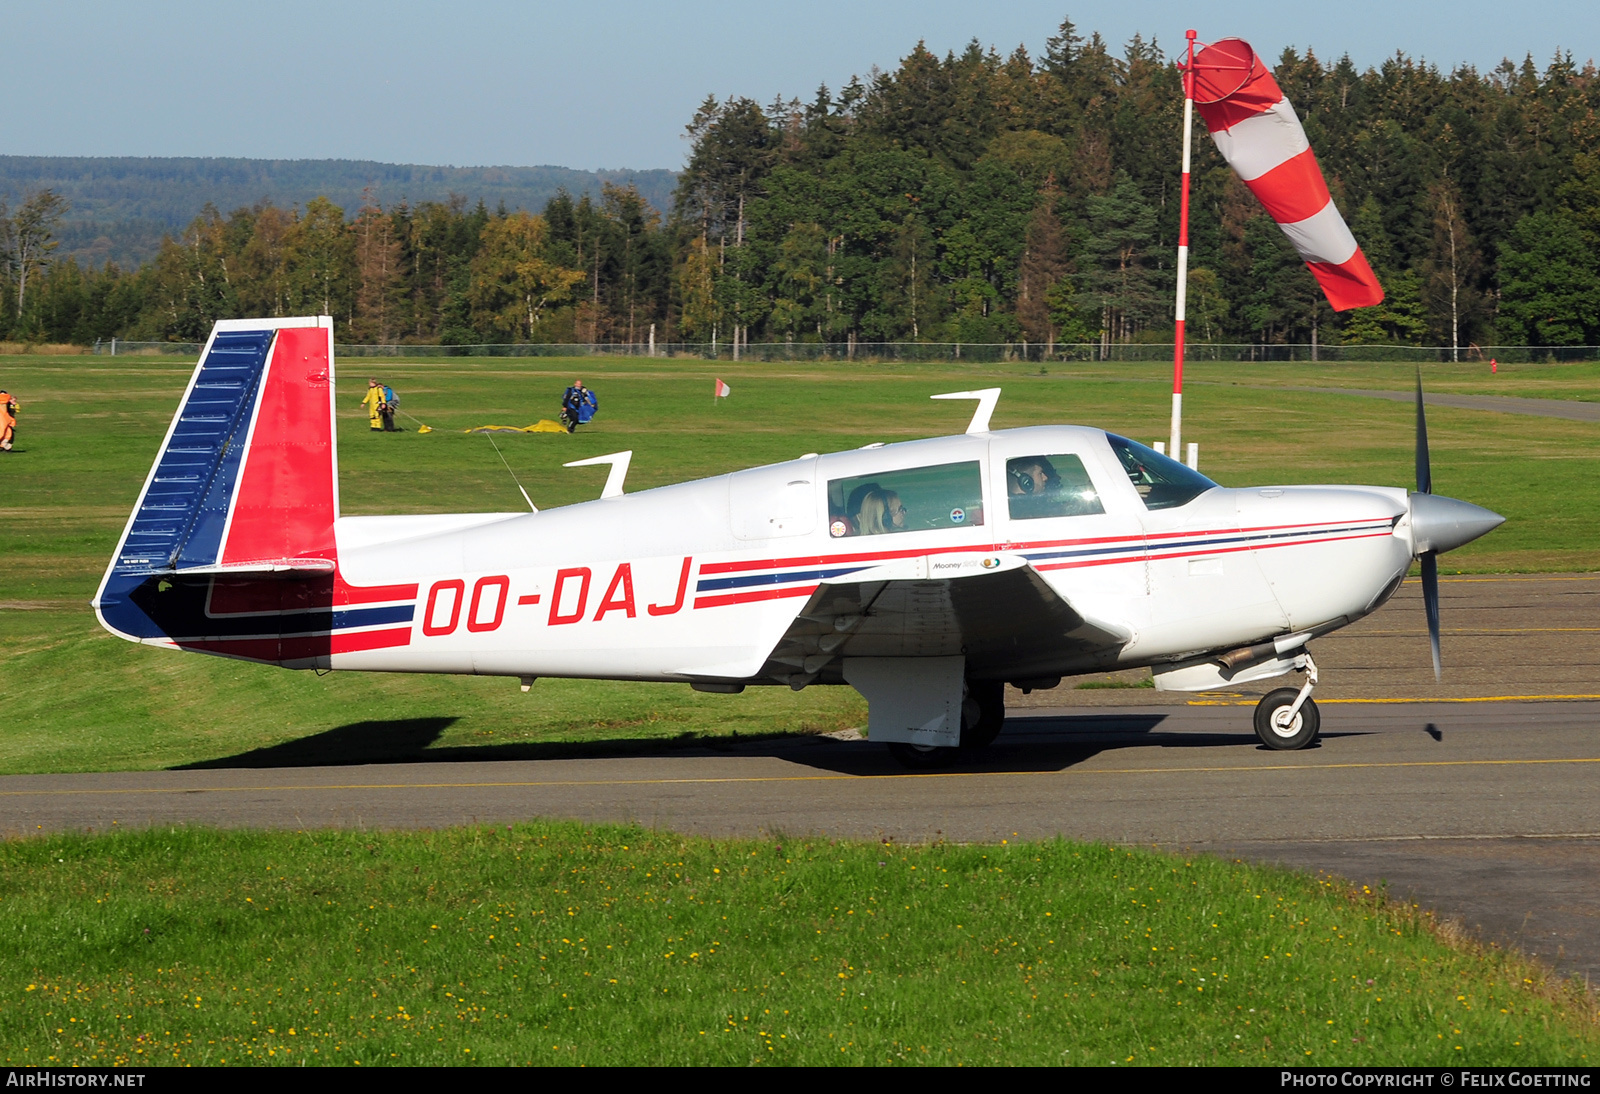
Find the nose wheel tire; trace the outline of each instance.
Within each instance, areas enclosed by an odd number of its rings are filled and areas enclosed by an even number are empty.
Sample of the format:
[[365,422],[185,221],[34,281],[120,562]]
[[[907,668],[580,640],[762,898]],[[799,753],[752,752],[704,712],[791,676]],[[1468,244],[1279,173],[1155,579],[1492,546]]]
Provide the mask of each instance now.
[[1254,716],[1255,732],[1266,747],[1276,750],[1297,750],[1309,746],[1315,739],[1320,728],[1320,714],[1313,700],[1308,696],[1291,718],[1290,711],[1299,693],[1297,688],[1280,688],[1269,693],[1258,703]]

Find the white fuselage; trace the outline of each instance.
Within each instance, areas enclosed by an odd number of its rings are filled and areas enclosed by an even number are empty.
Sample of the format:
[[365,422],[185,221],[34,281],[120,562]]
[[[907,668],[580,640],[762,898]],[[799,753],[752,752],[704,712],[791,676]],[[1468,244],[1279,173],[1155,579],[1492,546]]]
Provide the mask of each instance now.
[[[336,524],[340,576],[350,587],[396,587],[394,601],[415,603],[409,643],[332,654],[338,669],[658,680],[756,680],[769,656],[819,583],[883,566],[930,578],[979,558],[1022,558],[1080,613],[1129,635],[1108,659],[1119,666],[1157,665],[1294,632],[1333,630],[1373,610],[1397,585],[1414,557],[1404,489],[1340,486],[1212,489],[1175,508],[1149,510],[1100,429],[1061,426],[994,431],[808,457],[748,471],[530,514],[433,517],[343,517]],[[867,534],[845,531],[828,484],[975,461],[982,476],[982,502],[941,516],[941,527]],[[1097,492],[1102,513],[1024,519],[1013,517],[1006,461],[1029,455],[1077,456]],[[1097,665],[1064,661],[1055,672],[1089,671]]]

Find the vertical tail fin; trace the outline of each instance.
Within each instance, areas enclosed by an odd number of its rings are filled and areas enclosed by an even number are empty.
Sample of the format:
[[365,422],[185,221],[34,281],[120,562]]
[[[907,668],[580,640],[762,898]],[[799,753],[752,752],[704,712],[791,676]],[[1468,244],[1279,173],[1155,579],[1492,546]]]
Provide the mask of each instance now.
[[294,319],[222,321],[213,330],[94,600],[102,625],[127,639],[184,645],[185,639],[219,635],[211,609],[213,578],[331,579],[337,565],[333,527],[338,511],[336,452],[333,419],[332,321],[326,316]]

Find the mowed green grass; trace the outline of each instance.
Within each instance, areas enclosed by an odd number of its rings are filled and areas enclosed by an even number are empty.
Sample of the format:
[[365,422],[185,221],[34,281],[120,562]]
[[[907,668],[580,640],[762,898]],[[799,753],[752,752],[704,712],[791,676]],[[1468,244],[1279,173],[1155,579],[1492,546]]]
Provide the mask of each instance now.
[[[1498,372],[1491,372],[1488,362],[1421,365],[1424,386],[1431,392],[1600,402],[1600,362],[1498,364]],[[1418,369],[1413,365],[1404,365],[1355,362],[1335,365],[1295,365],[1240,363],[1223,365],[1201,364],[1198,368],[1202,377],[1212,370],[1222,370],[1228,378],[1222,382],[1283,386],[1294,385],[1413,390]]]
[[1586,1065],[1600,1050],[1594,1003],[1503,954],[1477,955],[1442,943],[1414,911],[1339,884],[1217,860],[1067,843],[905,847],[799,839],[715,842],[641,830],[546,823],[425,833],[224,833],[184,830],[41,838],[0,844],[0,1062],[16,1064],[957,1064]]
[[[88,605],[193,367],[189,360],[11,357],[0,360],[0,382],[21,399],[19,451],[0,458],[1,653],[5,657],[6,732],[0,735],[0,772],[150,768],[199,763],[356,762],[407,757],[548,755],[602,747],[637,749],[729,735],[828,731],[864,723],[864,705],[849,688],[752,689],[739,696],[699,695],[682,686],[543,680],[525,696],[512,680],[302,673],[136,647],[99,628]],[[341,366],[339,434],[343,512],[354,514],[518,510],[523,506],[507,463],[542,509],[596,497],[606,468],[564,469],[563,462],[627,448],[635,452],[627,488],[637,490],[821,451],[951,433],[963,429],[972,404],[929,401],[930,393],[996,385],[1006,389],[993,420],[997,428],[1056,422],[1089,422],[1150,442],[1166,435],[1170,395],[1164,365],[765,364],[614,358],[347,362]],[[1403,403],[1285,390],[1281,384],[1406,387],[1415,371],[1403,366],[1198,365],[1189,369],[1185,436],[1201,443],[1202,468],[1225,485],[1341,481],[1407,486],[1412,472],[1412,410]],[[1504,513],[1507,525],[1444,559],[1446,572],[1600,568],[1600,508],[1593,470],[1600,432],[1587,423],[1434,407],[1428,412],[1435,488]],[[525,425],[554,414],[560,391],[578,375],[600,392],[601,414],[579,434],[475,435],[462,431],[483,424]],[[402,410],[435,430],[372,435],[357,399],[374,373],[401,392]],[[1567,385],[1594,374],[1591,366],[1513,366],[1531,384]],[[1477,366],[1429,366],[1429,387],[1472,387]],[[719,375],[733,386],[733,397],[713,403],[712,382]]]

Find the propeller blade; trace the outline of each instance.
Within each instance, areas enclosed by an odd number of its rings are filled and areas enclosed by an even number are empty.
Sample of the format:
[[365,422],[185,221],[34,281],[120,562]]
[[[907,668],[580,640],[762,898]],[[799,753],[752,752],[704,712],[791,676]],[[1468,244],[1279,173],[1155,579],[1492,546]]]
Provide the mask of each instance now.
[[1430,637],[1434,671],[1437,682],[1441,677],[1440,626],[1438,587],[1437,554],[1429,550],[1420,556],[1424,602]]
[[1419,365],[1417,372],[1416,403],[1416,446],[1415,461],[1417,493],[1431,494],[1431,475],[1421,374]]

